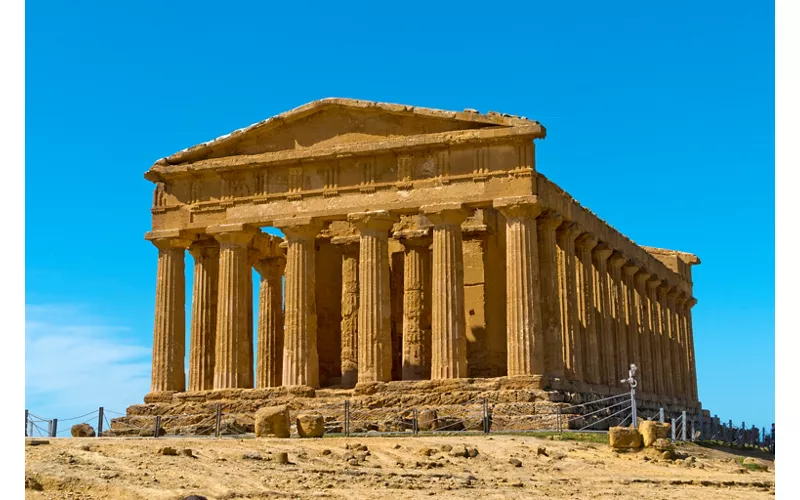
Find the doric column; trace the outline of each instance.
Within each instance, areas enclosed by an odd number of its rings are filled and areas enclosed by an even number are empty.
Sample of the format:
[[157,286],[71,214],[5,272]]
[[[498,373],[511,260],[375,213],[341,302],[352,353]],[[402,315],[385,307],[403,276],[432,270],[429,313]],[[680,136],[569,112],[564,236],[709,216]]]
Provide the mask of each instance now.
[[282,382],[284,386],[307,385],[315,388],[319,387],[319,360],[317,350],[317,322],[315,288],[315,237],[321,228],[321,224],[310,218],[299,218],[273,223],[285,233],[287,244],[287,259],[285,271],[285,298],[283,368]]
[[613,386],[617,385],[616,376],[616,360],[613,318],[611,311],[611,306],[609,278],[607,262],[613,251],[606,243],[600,243],[592,250],[593,268],[594,313],[596,336],[598,340],[598,353],[599,383],[606,385]]
[[581,329],[581,335],[583,342],[582,349],[583,355],[585,380],[593,385],[601,382],[599,345],[597,335],[597,329],[593,312],[594,304],[594,274],[592,260],[592,249],[599,243],[590,233],[585,233],[576,239],[577,260],[577,268],[576,272],[578,313]]
[[663,310],[665,318],[664,323],[667,326],[664,332],[666,352],[668,356],[667,362],[669,366],[669,370],[667,372],[670,389],[669,393],[671,397],[676,398],[680,397],[682,392],[682,381],[680,377],[680,368],[677,356],[677,349],[679,332],[674,314],[677,292],[675,288],[668,286],[664,294]]
[[360,233],[359,280],[358,351],[358,382],[391,381],[392,354],[391,347],[391,314],[389,272],[388,234],[395,221],[395,217],[384,211],[349,214],[348,219]]
[[688,352],[689,380],[691,392],[691,401],[695,402],[699,401],[696,369],[696,362],[693,338],[693,330],[691,309],[696,305],[697,299],[691,296],[686,303],[684,311],[684,318],[687,335],[686,334]]
[[151,393],[168,392],[174,391],[181,392],[185,390],[184,360],[185,356],[185,277],[184,260],[185,250],[191,243],[190,239],[179,237],[151,238],[152,243],[158,248],[158,257],[153,350],[151,388]]
[[539,260],[539,278],[541,297],[541,312],[545,355],[545,373],[552,377],[564,378],[565,374],[564,349],[562,342],[561,306],[560,301],[558,249],[556,241],[556,230],[563,221],[562,217],[551,211],[537,218],[537,232]]
[[247,301],[248,296],[247,285],[251,283],[251,270],[248,253],[248,245],[256,233],[238,225],[234,227],[218,226],[208,228],[207,232],[219,242],[220,247],[215,356],[214,389],[247,387],[247,371],[252,372],[252,363],[248,365],[246,340],[249,331],[248,322],[251,312],[252,304]]
[[465,328],[463,260],[461,223],[468,217],[469,213],[460,203],[423,206],[421,211],[433,225],[433,250],[431,268],[432,272],[431,379],[463,378],[467,376],[466,363],[466,339]]
[[555,233],[558,247],[557,251],[559,300],[562,334],[563,357],[568,378],[577,381],[584,381],[582,341],[581,330],[578,312],[578,301],[577,260],[575,246],[575,240],[581,232],[576,224],[571,222],[564,222]]
[[496,199],[493,206],[504,215],[506,222],[506,244],[507,354],[507,364],[508,376],[533,375],[544,374],[545,362],[544,334],[542,328],[539,274],[539,262],[536,217],[543,211],[535,196]]
[[634,364],[638,367],[639,379],[641,380],[642,359],[640,343],[641,338],[639,333],[638,316],[639,305],[635,285],[635,281],[634,276],[640,268],[635,262],[627,261],[622,268],[623,279],[622,284],[623,289],[624,321],[626,323],[629,358],[625,366],[621,367],[625,370],[619,380],[622,380],[627,372],[630,363]]
[[688,361],[686,345],[686,338],[685,325],[682,319],[682,311],[685,305],[687,298],[684,292],[678,292],[675,297],[673,307],[671,311],[675,327],[676,337],[673,345],[674,349],[673,354],[673,362],[676,366],[678,371],[678,377],[680,384],[678,387],[679,396],[683,401],[687,402],[691,400],[688,379]]
[[640,351],[641,365],[639,366],[641,375],[639,385],[641,388],[642,392],[653,395],[657,394],[657,388],[655,384],[655,372],[654,361],[652,357],[651,342],[650,304],[648,296],[647,281],[652,275],[641,266],[639,271],[635,273],[634,277],[636,296],[636,302],[637,326],[640,345]]
[[204,240],[193,243],[188,249],[194,259],[194,265],[190,341],[189,372],[189,391],[201,391],[214,389],[214,377],[217,305],[217,292],[219,277],[219,246],[215,240]]
[[662,281],[662,284],[657,287],[656,291],[658,311],[661,325],[660,338],[662,375],[664,395],[671,397],[675,397],[675,380],[673,371],[670,341],[672,335],[667,295],[670,288],[666,281]]
[[255,268],[260,275],[259,298],[259,310],[257,340],[256,369],[256,388],[277,387],[282,386],[282,369],[284,336],[283,327],[284,323],[282,305],[282,280],[286,262],[284,257],[272,257],[256,261]]
[[402,380],[422,380],[430,378],[430,359],[431,341],[430,318],[430,252],[431,238],[426,230],[409,230],[394,234],[404,246],[404,270],[403,319]]
[[610,307],[612,327],[612,337],[614,341],[616,362],[613,372],[613,386],[619,385],[621,380],[626,377],[629,364],[634,362],[632,353],[629,349],[629,345],[627,325],[627,312],[625,307],[626,293],[623,287],[622,276],[622,267],[627,261],[626,257],[619,252],[614,252],[609,259],[610,297]]
[[342,277],[341,318],[341,361],[342,387],[354,387],[358,380],[358,325],[359,303],[359,283],[358,279],[359,251],[358,236],[333,237],[332,242],[342,247]]
[[651,276],[651,278],[646,282],[650,325],[649,339],[650,347],[650,356],[653,366],[653,386],[655,393],[662,396],[666,395],[665,391],[663,361],[661,347],[661,316],[656,289],[662,283],[661,279],[655,276]]

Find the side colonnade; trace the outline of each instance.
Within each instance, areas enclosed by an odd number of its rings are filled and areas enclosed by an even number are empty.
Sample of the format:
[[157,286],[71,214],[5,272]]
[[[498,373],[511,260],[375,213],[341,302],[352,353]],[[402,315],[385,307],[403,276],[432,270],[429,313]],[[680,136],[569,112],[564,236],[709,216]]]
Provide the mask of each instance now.
[[[639,390],[648,396],[690,402],[698,401],[692,330],[691,309],[697,302],[659,269],[629,255],[543,204],[536,196],[497,198],[487,210],[497,210],[505,222],[505,290],[486,290],[486,294],[505,293],[506,376],[542,377],[546,384],[561,379],[588,391],[598,387],[621,387],[631,362],[639,366]],[[158,249],[158,261],[151,397],[175,392],[305,385],[320,387],[315,270],[316,238],[325,224],[311,217],[269,221],[286,235],[285,241],[243,224],[210,226],[201,233],[155,231],[147,236]],[[421,206],[417,218],[427,223],[394,231],[401,215],[381,210],[341,215],[353,227],[355,235],[330,239],[341,251],[341,386],[392,381],[393,350],[400,350],[402,380],[469,378],[465,311],[462,224],[475,209],[459,202]],[[392,343],[392,309],[390,301],[390,237],[403,244],[402,307],[402,338],[399,346]],[[184,377],[185,339],[185,251],[194,258],[188,380]],[[252,268],[260,275],[256,339],[254,352]]]

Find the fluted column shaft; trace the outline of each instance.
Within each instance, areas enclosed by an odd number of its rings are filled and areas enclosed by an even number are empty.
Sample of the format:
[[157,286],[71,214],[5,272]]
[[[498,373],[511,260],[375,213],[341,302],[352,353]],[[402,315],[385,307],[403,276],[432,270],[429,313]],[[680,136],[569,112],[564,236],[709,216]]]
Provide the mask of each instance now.
[[689,369],[690,389],[691,399],[693,402],[697,402],[699,398],[698,393],[695,352],[694,347],[692,317],[691,309],[696,305],[697,299],[692,297],[687,300],[684,311],[684,319],[687,335],[688,363]]
[[433,250],[431,266],[432,272],[431,379],[443,379],[463,378],[467,376],[466,355],[466,330],[464,304],[463,250],[461,224],[470,213],[458,204],[450,204],[443,206],[422,206],[421,211],[433,225]]
[[670,287],[663,282],[656,290],[657,302],[661,328],[660,334],[661,360],[664,395],[671,397],[675,397],[675,381],[672,364],[672,359],[670,342],[672,336],[667,295]]
[[194,266],[191,323],[190,335],[189,376],[189,391],[201,391],[214,389],[214,376],[217,309],[217,292],[219,277],[219,245],[214,241],[207,240],[190,245],[189,250],[194,259]]
[[358,382],[391,381],[392,356],[390,287],[389,276],[388,232],[392,227],[395,218],[384,211],[349,214],[348,219],[358,230],[360,234],[359,275],[358,358]]
[[542,327],[539,273],[538,234],[536,218],[543,210],[534,197],[519,197],[494,200],[494,207],[504,215],[506,223],[506,289],[507,311],[506,315],[507,327],[507,376],[538,375],[544,374],[545,358],[544,333]]
[[252,371],[252,363],[248,367],[246,354],[247,348],[243,345],[249,331],[248,322],[251,306],[248,302],[247,285],[251,273],[250,269],[247,246],[253,237],[254,233],[246,231],[212,233],[220,246],[215,357],[214,380],[214,389],[249,387],[245,383],[247,379],[245,372]]
[[[641,351],[639,325],[638,327],[639,307],[634,277],[639,268],[635,263],[628,262],[623,265],[622,270],[623,278],[622,283],[625,326],[627,330],[628,349],[629,355],[628,364],[632,363],[637,366],[640,380],[641,380],[643,364]],[[628,371],[623,371],[623,375],[620,380],[624,378]],[[626,370],[629,368],[626,364],[622,369]]]
[[581,334],[583,341],[582,352],[583,350],[585,380],[590,383],[595,384],[601,383],[600,356],[596,322],[593,311],[595,294],[594,285],[594,273],[592,259],[592,250],[597,244],[597,240],[588,233],[584,233],[576,241],[577,257],[577,268],[576,279],[578,286],[578,312],[581,328]]
[[261,260],[256,263],[255,267],[260,276],[256,364],[256,388],[277,387],[282,386],[283,342],[284,342],[283,327],[284,323],[282,305],[282,279],[286,261],[280,256]]
[[610,290],[610,306],[612,330],[612,337],[614,341],[616,362],[613,371],[612,385],[619,385],[621,380],[626,378],[628,366],[634,362],[632,352],[629,348],[629,344],[627,324],[627,312],[625,307],[626,293],[623,287],[622,274],[622,266],[626,263],[626,258],[618,252],[614,252],[608,262],[609,266]]
[[568,378],[577,381],[584,381],[582,339],[582,331],[578,311],[579,284],[577,280],[577,259],[575,245],[575,241],[580,232],[576,223],[564,222],[555,233],[558,247],[557,255],[559,300],[563,357]]
[[541,297],[540,301],[544,344],[544,355],[545,373],[552,377],[562,378],[566,375],[562,330],[561,305],[560,301],[558,249],[556,238],[556,230],[564,219],[554,212],[549,212],[537,219],[539,264],[539,278]]
[[183,392],[185,388],[184,360],[185,356],[185,275],[184,252],[192,241],[182,238],[164,238],[151,240],[158,249],[158,257],[153,352],[151,383],[151,393],[174,391]]
[[430,237],[405,238],[400,240],[405,247],[404,252],[403,337],[402,364],[402,380],[422,380],[430,378],[430,366],[431,334],[429,321],[430,315],[430,288],[426,285],[430,280]]
[[651,341],[652,334],[650,318],[650,303],[648,295],[647,281],[651,275],[642,268],[635,276],[636,306],[638,333],[640,344],[641,361],[640,372],[641,374],[640,385],[642,391],[653,395],[657,394],[655,362],[652,356]]
[[358,382],[358,325],[359,303],[359,283],[358,278],[359,256],[359,246],[357,239],[343,244],[342,261],[341,338],[341,363],[342,383],[343,387],[352,387]]
[[283,366],[282,382],[284,386],[307,385],[315,388],[319,386],[319,361],[317,349],[317,321],[315,287],[315,237],[321,228],[319,224],[307,219],[278,226],[283,230],[287,240],[287,261],[285,271],[285,298]]
[[593,265],[594,317],[598,342],[598,355],[599,383],[612,386],[616,384],[616,359],[613,320],[611,309],[610,286],[607,262],[613,251],[608,245],[601,243],[594,248],[592,253]]
[[682,310],[686,301],[685,295],[681,292],[676,294],[672,303],[671,311],[676,334],[675,340],[673,344],[673,362],[677,370],[679,382],[678,389],[679,397],[685,401],[690,401],[688,378],[688,360],[686,346],[686,335],[684,322],[682,320]]
[[650,326],[650,333],[649,337],[650,345],[650,354],[653,365],[653,384],[656,394],[663,396],[666,395],[662,352],[661,347],[661,313],[656,290],[663,280],[652,276],[646,283],[647,289],[648,303]]

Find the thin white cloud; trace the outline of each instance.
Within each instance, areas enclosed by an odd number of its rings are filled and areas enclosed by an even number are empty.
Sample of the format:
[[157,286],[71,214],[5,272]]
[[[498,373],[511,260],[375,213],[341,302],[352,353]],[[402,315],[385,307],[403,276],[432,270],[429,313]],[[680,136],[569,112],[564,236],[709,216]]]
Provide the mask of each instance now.
[[[102,406],[110,410],[124,412],[128,405],[140,403],[149,389],[151,348],[141,344],[130,328],[113,324],[103,318],[90,314],[83,307],[66,304],[26,305],[25,368],[26,407],[40,417],[65,419],[87,413]],[[62,430],[77,422],[65,422],[58,428]]]

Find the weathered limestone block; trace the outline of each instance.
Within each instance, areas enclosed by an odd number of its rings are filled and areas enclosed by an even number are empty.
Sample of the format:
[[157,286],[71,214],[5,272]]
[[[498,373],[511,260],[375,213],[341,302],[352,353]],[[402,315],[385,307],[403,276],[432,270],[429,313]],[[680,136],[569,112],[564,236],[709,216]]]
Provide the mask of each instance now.
[[305,438],[322,437],[325,432],[324,420],[323,416],[316,414],[299,414],[296,419],[296,426],[298,434],[301,438]]
[[669,432],[670,424],[668,423],[661,423],[657,421],[643,420],[638,426],[639,431],[642,435],[644,446],[649,448],[658,438],[667,438]]
[[437,411],[434,409],[426,409],[418,411],[418,426],[419,430],[428,431],[435,430],[437,421]]
[[82,423],[71,426],[71,433],[72,437],[95,437],[96,434],[94,428],[90,425],[86,423]]
[[289,410],[286,405],[279,405],[281,406],[264,407],[255,412],[255,433],[257,437],[279,437],[286,438],[290,436],[290,421]]
[[609,438],[609,443],[612,448],[619,449],[639,449],[642,445],[642,436],[637,429],[628,427],[611,427],[608,432]]

